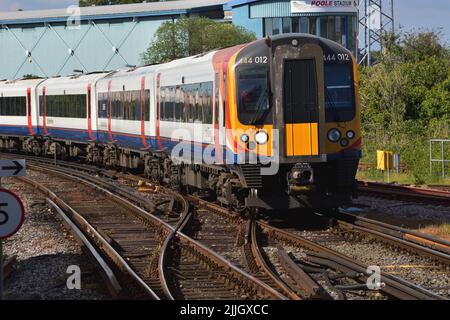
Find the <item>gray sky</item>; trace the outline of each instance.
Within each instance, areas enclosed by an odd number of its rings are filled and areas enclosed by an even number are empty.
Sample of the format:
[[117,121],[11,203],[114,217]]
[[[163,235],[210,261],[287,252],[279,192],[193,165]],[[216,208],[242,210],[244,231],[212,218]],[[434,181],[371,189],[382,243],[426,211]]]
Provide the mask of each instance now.
[[[406,30],[412,30],[431,29],[436,30],[442,28],[442,32],[447,43],[450,44],[450,0],[435,0],[431,1],[421,0],[394,0],[395,4],[395,8],[396,28],[400,25]],[[56,8],[61,8],[78,3],[78,0],[0,0],[0,11],[8,11],[20,9],[26,10]]]

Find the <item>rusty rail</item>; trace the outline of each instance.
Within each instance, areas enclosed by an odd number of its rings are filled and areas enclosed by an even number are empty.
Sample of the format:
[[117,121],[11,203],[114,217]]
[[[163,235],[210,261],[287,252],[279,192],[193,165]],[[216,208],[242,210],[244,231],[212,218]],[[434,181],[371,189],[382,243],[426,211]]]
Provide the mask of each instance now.
[[[321,245],[308,240],[300,236],[272,226],[263,222],[258,222],[259,226],[271,237],[279,241],[299,246],[311,251],[309,254],[314,254],[320,258],[334,264],[334,267],[339,268],[346,272],[352,271],[358,274],[364,274],[359,280],[366,282],[369,275],[367,274],[368,266],[361,263],[344,255],[334,251]],[[382,292],[398,299],[409,300],[443,300],[444,298],[429,291],[385,272],[381,272],[382,281],[386,285],[380,289]]]
[[[72,226],[78,226],[87,233],[96,245],[96,247],[100,248],[117,267],[140,287],[147,294],[150,299],[158,300],[160,299],[156,294],[129,265],[101,234],[78,212],[71,207],[50,190],[37,182],[23,177],[19,179],[35,187],[49,198],[52,202],[56,204],[61,212],[64,212],[63,216],[67,217],[68,221],[72,222]],[[95,186],[106,193],[110,192],[99,187]],[[110,271],[106,271],[109,277],[111,276]],[[117,284],[112,285],[118,290]],[[102,267],[107,265],[102,263]],[[73,180],[78,178],[72,177]],[[114,196],[111,193],[110,196]]]
[[427,203],[433,203],[445,205],[450,205],[450,193],[449,191],[426,188],[421,188],[409,186],[404,186],[381,183],[364,181],[358,181],[358,191],[362,193],[375,194],[382,196],[389,197],[398,197],[403,198],[410,199],[414,201],[419,201]]

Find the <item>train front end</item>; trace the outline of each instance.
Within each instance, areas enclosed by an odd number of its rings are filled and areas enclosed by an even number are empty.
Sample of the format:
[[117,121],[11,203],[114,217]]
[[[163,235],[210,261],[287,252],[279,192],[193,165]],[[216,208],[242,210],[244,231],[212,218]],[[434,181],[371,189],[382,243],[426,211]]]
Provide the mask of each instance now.
[[335,208],[348,203],[356,186],[355,177],[361,153],[360,115],[356,66],[354,59],[348,50],[329,40],[302,34],[288,34],[256,41],[244,47],[233,56],[228,65],[229,85],[229,108],[227,116],[227,128],[234,133],[228,136],[227,144],[239,160],[235,168],[247,192],[245,199],[246,206],[269,209],[306,207],[311,208]]

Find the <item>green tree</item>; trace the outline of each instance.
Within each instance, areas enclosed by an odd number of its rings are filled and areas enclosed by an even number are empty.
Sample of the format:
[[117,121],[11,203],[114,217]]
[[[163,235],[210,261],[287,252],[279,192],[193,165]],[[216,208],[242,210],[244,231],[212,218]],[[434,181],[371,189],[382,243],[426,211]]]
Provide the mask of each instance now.
[[154,39],[147,50],[142,55],[144,62],[148,64],[162,63],[177,59],[202,53],[219,48],[232,46],[252,41],[256,38],[254,33],[248,31],[244,28],[224,23],[219,23],[211,19],[200,17],[184,18],[179,19],[174,22],[166,22],[161,25],[156,32]]
[[449,138],[450,116],[450,50],[441,43],[439,33],[433,32],[388,34],[384,37],[385,51],[374,55],[376,62],[372,67],[360,67],[360,90],[362,113],[362,128],[364,137],[363,152],[366,161],[374,161],[376,149],[387,149],[400,153],[403,159],[411,170],[411,181],[421,181],[434,178],[428,174],[428,139],[433,138]]

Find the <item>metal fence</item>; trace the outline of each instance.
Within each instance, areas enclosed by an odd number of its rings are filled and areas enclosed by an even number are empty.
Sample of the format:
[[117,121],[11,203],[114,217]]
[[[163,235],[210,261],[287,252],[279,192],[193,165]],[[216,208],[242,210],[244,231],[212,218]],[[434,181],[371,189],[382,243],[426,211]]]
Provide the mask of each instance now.
[[[445,147],[446,143],[450,143],[450,139],[432,139],[431,138],[429,147],[430,149],[430,173],[432,173],[433,165],[433,163],[440,163],[441,165],[442,177],[445,177],[446,173],[446,163],[450,163],[450,159],[446,159],[446,149]],[[436,144],[441,146],[440,147],[440,155],[441,155],[440,159],[434,159],[433,156],[433,148]]]

